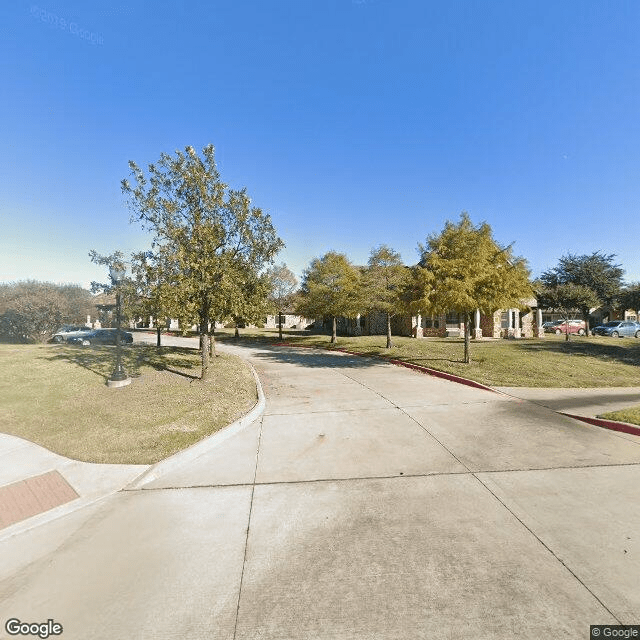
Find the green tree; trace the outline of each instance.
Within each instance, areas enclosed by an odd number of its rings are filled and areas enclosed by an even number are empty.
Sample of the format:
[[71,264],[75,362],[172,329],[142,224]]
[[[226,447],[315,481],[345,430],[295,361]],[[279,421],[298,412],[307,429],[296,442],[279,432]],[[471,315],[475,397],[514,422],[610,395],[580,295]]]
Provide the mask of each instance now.
[[405,295],[411,274],[409,270],[402,262],[400,254],[386,245],[381,245],[371,251],[364,277],[363,287],[366,292],[366,306],[368,311],[378,311],[384,314],[386,318],[386,349],[392,348],[391,319],[395,315],[406,310],[406,299]]
[[463,212],[457,225],[447,220],[443,232],[429,236],[426,245],[418,245],[421,256],[420,266],[427,269],[430,276],[425,276],[426,289],[421,299],[427,300],[430,311],[438,313],[457,312],[464,316],[464,363],[470,362],[470,329],[472,313],[477,309],[489,315],[498,309],[522,304],[522,300],[533,295],[525,259],[513,256],[511,246],[502,249],[493,238],[491,228],[486,222],[474,227],[468,214]]
[[[172,266],[171,261],[164,259],[164,247],[159,247],[156,252],[149,251],[134,253],[131,260],[132,276],[136,294],[135,314],[144,317],[152,316],[156,321],[156,347],[161,348],[162,319],[183,315],[180,308],[176,289],[171,286],[172,276],[170,270]],[[181,324],[182,328],[189,325]]]
[[[554,310],[555,312],[560,313],[565,323],[565,340],[570,341],[569,321],[575,317],[577,310],[586,308],[589,309],[598,304],[598,297],[589,287],[570,283],[554,284],[540,287],[537,296],[539,304],[543,307]],[[588,333],[588,323],[585,327]]]
[[333,251],[329,251],[322,257],[313,259],[309,266],[304,273],[298,305],[298,312],[308,317],[318,317],[328,316],[332,318],[332,330],[331,343],[337,343],[337,316],[353,317],[362,309],[361,298],[360,273],[358,269],[351,264],[346,255]]
[[617,298],[617,305],[621,311],[632,309],[637,312],[640,311],[640,282],[636,282],[628,285],[621,290]]
[[580,255],[568,254],[560,258],[558,265],[542,274],[540,279],[545,288],[552,289],[560,285],[566,285],[571,284],[588,289],[594,294],[590,296],[583,291],[583,295],[574,296],[575,291],[571,289],[567,290],[575,298],[577,306],[587,329],[589,328],[589,316],[592,308],[602,305],[612,305],[622,285],[623,270],[619,264],[615,264],[615,254],[604,254],[600,252],[595,252],[591,254]]
[[289,269],[285,263],[272,266],[266,273],[270,283],[269,300],[269,310],[278,314],[279,340],[283,340],[282,327],[282,315],[293,302],[294,296],[299,284],[295,274]]
[[144,228],[153,233],[152,251],[165,250],[163,259],[171,262],[169,285],[176,288],[178,304],[186,316],[193,316],[199,324],[201,338],[202,380],[209,376],[209,345],[211,321],[220,315],[217,310],[231,307],[234,298],[243,294],[243,287],[238,283],[239,273],[258,273],[271,262],[284,244],[277,235],[269,215],[252,205],[245,189],[233,190],[221,181],[215,162],[213,145],[207,145],[199,156],[192,146],[173,156],[163,153],[157,163],[149,165],[147,175],[132,160],[129,164],[132,183],[126,179],[122,181],[122,191],[127,196],[133,220],[140,222]]

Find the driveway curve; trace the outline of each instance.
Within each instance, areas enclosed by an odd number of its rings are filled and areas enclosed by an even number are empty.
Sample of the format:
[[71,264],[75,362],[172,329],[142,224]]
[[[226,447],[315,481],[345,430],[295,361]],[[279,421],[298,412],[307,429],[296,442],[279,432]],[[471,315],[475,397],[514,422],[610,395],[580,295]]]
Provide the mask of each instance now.
[[640,474],[640,438],[603,430],[559,415],[545,407],[505,395],[467,387],[371,359],[312,349],[224,346],[250,360],[260,376],[267,402],[262,418],[197,458],[136,490],[117,493],[83,520],[70,522],[57,549],[39,557],[37,536],[3,544],[0,552],[30,553],[33,561],[20,572],[0,576],[0,618],[54,619],[65,626],[64,638],[297,638],[319,639],[588,637],[590,624],[636,623],[640,618],[640,513],[636,506]]

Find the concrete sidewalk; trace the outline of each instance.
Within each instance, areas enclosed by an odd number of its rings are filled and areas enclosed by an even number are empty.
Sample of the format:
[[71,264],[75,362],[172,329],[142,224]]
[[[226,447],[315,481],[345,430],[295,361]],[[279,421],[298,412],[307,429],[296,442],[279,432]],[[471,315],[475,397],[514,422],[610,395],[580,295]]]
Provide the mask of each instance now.
[[9,537],[85,506],[121,489],[146,469],[147,465],[92,464],[69,459],[21,438],[0,433],[0,540]]
[[0,543],[0,557],[18,558],[0,569],[0,623],[12,616],[31,621],[52,618],[64,625],[64,638],[306,638],[310,639],[411,638],[586,638],[591,624],[637,623],[640,618],[640,513],[636,506],[640,474],[640,438],[583,424],[528,401],[447,382],[372,359],[305,349],[235,347],[257,368],[268,400],[263,418],[200,455],[131,491],[121,492],[88,509]]
[[534,388],[512,387],[495,387],[500,391],[515,397],[528,400],[557,411],[566,412],[589,417],[596,417],[607,412],[620,410],[636,405],[640,405],[640,387],[596,388]]

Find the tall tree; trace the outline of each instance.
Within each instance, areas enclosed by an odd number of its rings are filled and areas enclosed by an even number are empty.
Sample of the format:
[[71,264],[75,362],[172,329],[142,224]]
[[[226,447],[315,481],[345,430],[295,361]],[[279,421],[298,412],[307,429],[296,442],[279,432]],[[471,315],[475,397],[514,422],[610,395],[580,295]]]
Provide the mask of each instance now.
[[364,281],[363,285],[366,292],[366,305],[368,310],[374,310],[383,313],[386,319],[386,349],[392,348],[391,321],[393,316],[404,311],[406,307],[404,293],[411,274],[409,270],[402,262],[400,254],[386,245],[382,245],[376,248],[372,249],[364,275]]
[[432,311],[439,313],[456,312],[464,316],[464,363],[470,362],[470,328],[472,315],[477,308],[488,315],[500,308],[522,305],[522,301],[532,295],[528,268],[524,259],[513,256],[511,246],[502,249],[494,239],[491,228],[486,222],[476,227],[467,213],[463,212],[457,225],[447,220],[443,232],[429,236],[426,245],[418,245],[421,256],[420,266],[425,267],[432,276],[425,280],[429,290],[425,293]]
[[308,317],[319,317],[328,316],[332,318],[332,330],[331,343],[335,343],[337,339],[337,316],[354,317],[362,308],[361,298],[360,273],[358,269],[351,264],[346,255],[333,251],[329,251],[322,257],[313,259],[309,267],[304,271],[300,297],[298,304],[298,312]]
[[629,310],[640,311],[640,282],[636,282],[628,285],[621,290],[617,298],[617,305],[621,311]]
[[[576,314],[576,310],[587,308],[588,309],[598,304],[598,298],[594,292],[588,287],[582,285],[578,285],[570,282],[561,284],[556,283],[545,287],[544,285],[538,288],[537,296],[539,305],[546,308],[551,309],[561,314],[565,324],[565,340],[570,341],[569,321],[574,318]],[[588,324],[584,326],[588,334]]]
[[153,233],[153,251],[163,247],[172,263],[170,285],[176,288],[178,301],[183,310],[196,316],[200,328],[202,369],[201,378],[206,379],[209,374],[209,336],[211,321],[218,315],[217,309],[227,306],[242,290],[237,281],[238,274],[259,272],[272,261],[284,244],[277,235],[269,215],[253,205],[245,189],[233,190],[221,181],[216,165],[213,145],[207,145],[202,151],[202,157],[190,146],[173,156],[163,153],[157,163],[149,165],[147,175],[132,160],[129,164],[133,184],[128,180],[122,180],[122,191],[127,196],[133,219]]
[[279,340],[283,340],[282,329],[282,315],[293,302],[293,297],[299,285],[298,281],[294,273],[289,269],[285,263],[272,266],[266,273],[270,283],[270,290],[269,295],[270,307],[273,312],[278,314]]
[[623,270],[619,264],[615,264],[615,254],[604,254],[600,252],[595,252],[591,254],[579,255],[569,254],[561,257],[557,266],[544,272],[540,279],[545,287],[552,289],[560,285],[571,284],[589,289],[593,295],[576,298],[577,309],[581,314],[588,332],[589,324],[589,316],[592,308],[601,305],[612,305],[622,285]]

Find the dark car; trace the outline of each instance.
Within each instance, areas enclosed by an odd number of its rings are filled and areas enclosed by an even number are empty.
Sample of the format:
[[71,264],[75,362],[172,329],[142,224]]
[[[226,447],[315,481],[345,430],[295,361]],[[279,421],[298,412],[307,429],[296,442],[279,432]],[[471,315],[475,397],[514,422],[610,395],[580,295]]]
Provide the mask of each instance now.
[[622,321],[618,320],[608,322],[593,329],[594,335],[599,335],[615,337],[632,336],[640,339],[640,324],[632,321]]
[[[117,337],[117,329],[97,329],[91,331],[85,332],[79,335],[69,338],[67,341],[72,344],[79,344],[84,346],[88,346],[94,344],[104,344],[115,345]],[[133,343],[133,337],[131,333],[123,331],[121,331],[121,344]]]

